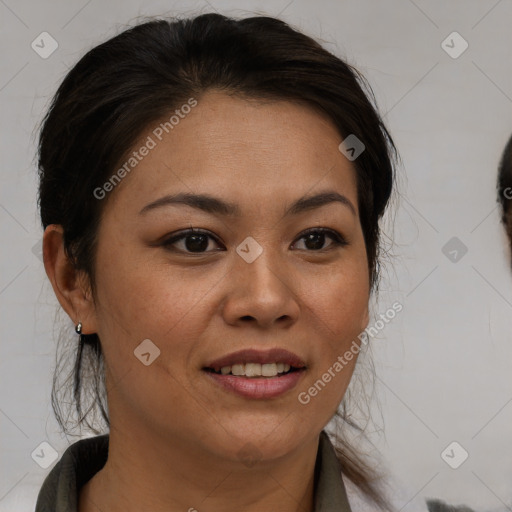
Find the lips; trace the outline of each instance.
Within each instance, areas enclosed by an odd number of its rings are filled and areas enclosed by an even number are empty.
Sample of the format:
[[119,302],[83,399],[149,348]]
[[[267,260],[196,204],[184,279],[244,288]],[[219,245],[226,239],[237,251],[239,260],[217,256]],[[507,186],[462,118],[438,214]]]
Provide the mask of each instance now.
[[306,364],[299,356],[287,350],[278,348],[267,350],[246,349],[229,354],[214,360],[207,364],[203,369],[212,369],[218,372],[223,367],[232,366],[238,364],[245,364],[250,363],[265,364],[278,363],[287,364],[296,369],[305,368]]
[[305,362],[297,355],[287,350],[278,348],[268,350],[246,349],[232,353],[212,361],[206,366],[202,368],[204,375],[227,393],[237,395],[245,399],[258,400],[266,400],[278,398],[292,390],[305,376],[307,369]]

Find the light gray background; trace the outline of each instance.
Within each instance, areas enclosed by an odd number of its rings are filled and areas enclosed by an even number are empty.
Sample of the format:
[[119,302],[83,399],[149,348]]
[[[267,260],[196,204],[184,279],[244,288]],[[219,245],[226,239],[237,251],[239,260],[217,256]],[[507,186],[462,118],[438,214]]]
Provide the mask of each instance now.
[[[402,157],[400,197],[383,227],[394,240],[393,257],[386,258],[381,292],[373,313],[384,313],[396,299],[404,305],[403,311],[371,343],[377,374],[376,384],[382,415],[374,404],[376,420],[385,431],[372,437],[392,478],[394,504],[403,511],[425,511],[425,497],[438,497],[452,504],[466,504],[477,510],[512,510],[512,274],[495,198],[496,170],[500,155],[512,130],[512,2],[508,0],[425,1],[421,0],[362,1],[320,0],[176,2],[170,1],[28,1],[0,0],[2,55],[0,94],[2,112],[0,214],[2,247],[0,285],[1,322],[0,393],[1,450],[0,511],[33,510],[39,489],[50,468],[42,469],[31,459],[31,452],[44,440],[62,453],[71,440],[59,434],[49,401],[59,323],[54,327],[56,301],[34,247],[42,235],[36,208],[35,127],[66,71],[91,47],[116,34],[140,15],[193,14],[215,11],[240,17],[254,12],[277,15],[321,41],[327,48],[357,66],[369,80]],[[31,43],[42,31],[48,31],[60,46],[49,58],[43,59],[31,49]],[[451,469],[439,455],[454,440],[470,454],[458,469]],[[454,60],[440,44],[455,30],[470,44],[467,50]],[[454,263],[441,250],[455,236],[469,251]]]

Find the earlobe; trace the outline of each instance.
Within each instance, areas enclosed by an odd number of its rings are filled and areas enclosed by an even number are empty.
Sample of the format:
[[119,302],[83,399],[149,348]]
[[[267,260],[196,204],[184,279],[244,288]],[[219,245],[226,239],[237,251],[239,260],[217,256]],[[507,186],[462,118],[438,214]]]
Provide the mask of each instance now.
[[83,271],[78,271],[65,253],[63,241],[63,229],[61,225],[52,224],[46,227],[43,237],[43,258],[45,270],[50,281],[57,299],[74,324],[82,323],[82,334],[90,334],[96,332],[96,320],[93,300],[88,280]]

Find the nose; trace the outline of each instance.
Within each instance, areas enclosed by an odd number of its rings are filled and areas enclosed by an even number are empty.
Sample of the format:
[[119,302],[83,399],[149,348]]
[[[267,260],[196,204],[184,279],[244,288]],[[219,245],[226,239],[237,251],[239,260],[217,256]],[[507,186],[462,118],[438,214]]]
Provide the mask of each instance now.
[[229,290],[223,304],[223,315],[226,322],[232,325],[252,324],[262,328],[268,328],[278,324],[282,327],[288,327],[297,321],[300,310],[296,287],[297,278],[292,275],[292,270],[284,264],[279,264],[277,256],[269,251],[264,249],[260,256],[250,264],[238,256],[229,275]]

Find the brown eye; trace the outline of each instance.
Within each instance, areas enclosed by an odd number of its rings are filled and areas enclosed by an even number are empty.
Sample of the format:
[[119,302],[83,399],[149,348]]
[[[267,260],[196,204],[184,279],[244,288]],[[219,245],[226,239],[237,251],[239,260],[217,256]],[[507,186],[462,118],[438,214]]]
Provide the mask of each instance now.
[[[198,254],[212,252],[211,250],[207,250],[211,239],[217,243],[215,238],[209,233],[205,231],[193,229],[190,230],[184,231],[166,240],[162,245],[167,249],[172,251],[175,250],[179,252],[190,253],[194,253]],[[181,243],[181,247],[175,248],[174,246],[179,242]]]
[[299,240],[304,239],[305,250],[316,252],[326,250],[324,246],[326,239],[330,238],[333,242],[326,248],[328,249],[348,245],[347,241],[343,237],[343,236],[336,231],[324,228],[313,228],[302,234]]

